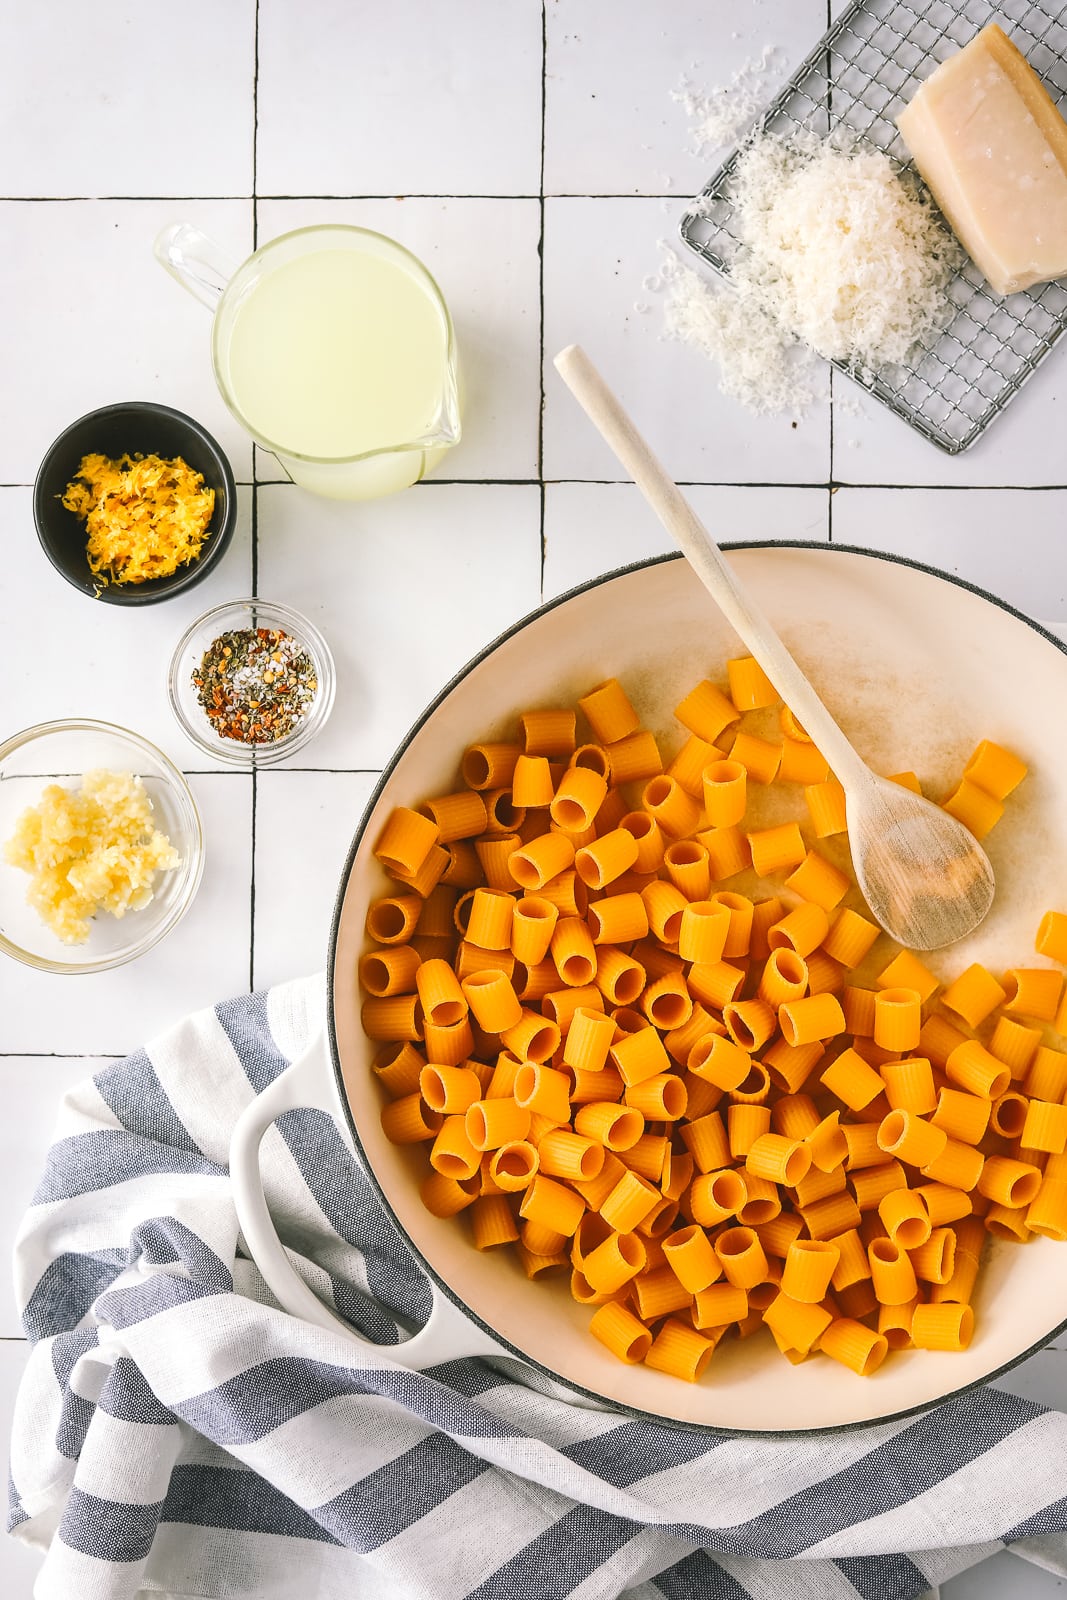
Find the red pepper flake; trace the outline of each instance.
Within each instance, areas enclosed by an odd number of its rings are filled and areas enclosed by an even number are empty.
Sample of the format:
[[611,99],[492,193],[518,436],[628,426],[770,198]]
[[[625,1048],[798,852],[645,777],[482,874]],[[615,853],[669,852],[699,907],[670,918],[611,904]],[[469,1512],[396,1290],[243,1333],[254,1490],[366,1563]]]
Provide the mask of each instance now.
[[271,744],[292,732],[309,712],[319,686],[313,658],[298,641],[281,629],[258,628],[229,631],[215,639],[190,677],[199,702],[220,738],[248,744]]

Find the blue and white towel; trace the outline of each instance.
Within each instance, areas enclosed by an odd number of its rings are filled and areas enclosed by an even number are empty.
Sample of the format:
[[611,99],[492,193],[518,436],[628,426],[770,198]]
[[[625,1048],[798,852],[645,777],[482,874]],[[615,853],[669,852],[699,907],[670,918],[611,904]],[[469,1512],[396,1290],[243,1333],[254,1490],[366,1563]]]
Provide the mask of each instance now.
[[917,1419],[809,1441],[752,1439],[670,1429],[568,1402],[513,1363],[464,1359],[415,1375],[390,1360],[390,1346],[429,1314],[428,1288],[329,1116],[312,1111],[286,1114],[263,1144],[268,1197],[283,1238],[310,1284],[382,1348],[372,1361],[345,1340],[280,1312],[241,1247],[227,1173],[228,1134],[241,1108],[300,1052],[324,1005],[322,981],[309,979],[198,1014],[65,1097],[57,1139],[16,1247],[16,1286],[33,1352],[19,1395],[12,1439],[9,1526],[15,1536],[45,1551],[38,1600],[123,1600],[141,1594],[295,1600],[731,1600],[909,1600],[1007,1543],[1050,1569],[1067,1574],[1067,1417],[997,1390],[980,1390]]

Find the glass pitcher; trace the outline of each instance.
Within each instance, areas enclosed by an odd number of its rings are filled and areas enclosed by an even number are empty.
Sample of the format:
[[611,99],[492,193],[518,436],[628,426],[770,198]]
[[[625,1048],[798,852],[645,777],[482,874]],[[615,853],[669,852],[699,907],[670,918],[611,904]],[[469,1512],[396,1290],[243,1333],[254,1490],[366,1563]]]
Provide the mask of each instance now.
[[338,499],[370,499],[394,492],[420,480],[461,437],[454,326],[439,287],[421,262],[401,245],[379,233],[349,225],[311,226],[287,233],[261,247],[234,269],[214,242],[192,225],[177,222],[162,230],[154,245],[158,261],[213,313],[212,362],[219,389],[230,411],[258,444],[275,455],[296,483],[311,492]]

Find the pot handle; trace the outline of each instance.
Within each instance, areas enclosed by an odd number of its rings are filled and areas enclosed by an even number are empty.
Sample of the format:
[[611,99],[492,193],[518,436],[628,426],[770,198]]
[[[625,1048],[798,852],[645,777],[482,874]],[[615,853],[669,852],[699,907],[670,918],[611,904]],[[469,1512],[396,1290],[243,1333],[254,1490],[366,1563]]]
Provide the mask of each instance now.
[[329,1332],[340,1333],[380,1359],[418,1371],[464,1356],[511,1356],[462,1313],[432,1282],[433,1306],[429,1320],[419,1332],[397,1346],[376,1346],[326,1307],[295,1270],[278,1235],[266,1201],[260,1164],[260,1145],[269,1127],[287,1111],[309,1107],[333,1111],[324,1102],[323,1086],[330,1082],[332,1071],[324,1033],[319,1031],[305,1052],[249,1103],[238,1119],[230,1141],[230,1172],[236,1214],[248,1251],[275,1297],[287,1312]]

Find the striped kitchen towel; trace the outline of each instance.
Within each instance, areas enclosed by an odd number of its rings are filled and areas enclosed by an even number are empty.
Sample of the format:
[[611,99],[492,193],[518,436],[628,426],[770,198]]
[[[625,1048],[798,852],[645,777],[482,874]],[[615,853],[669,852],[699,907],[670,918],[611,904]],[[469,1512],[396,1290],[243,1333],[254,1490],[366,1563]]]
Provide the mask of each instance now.
[[1067,1417],[994,1389],[977,1390],[919,1418],[809,1441],[730,1437],[663,1427],[573,1401],[512,1361],[458,1360],[415,1375],[390,1358],[391,1346],[429,1313],[429,1289],[330,1117],[317,1111],[287,1112],[263,1144],[269,1200],[282,1235],[309,1283],[381,1348],[369,1361],[356,1345],[281,1313],[242,1249],[226,1173],[228,1135],[239,1110],[301,1050],[324,1005],[322,979],[289,984],[197,1015],[67,1095],[44,1175],[16,1242],[16,1290],[33,1352],[18,1396],[11,1448],[9,1530],[45,1552],[38,1600],[125,1600],[141,1593],[307,1600],[565,1600],[838,1600],[907,1600],[1008,1544],[1054,1571],[1067,1573]]

